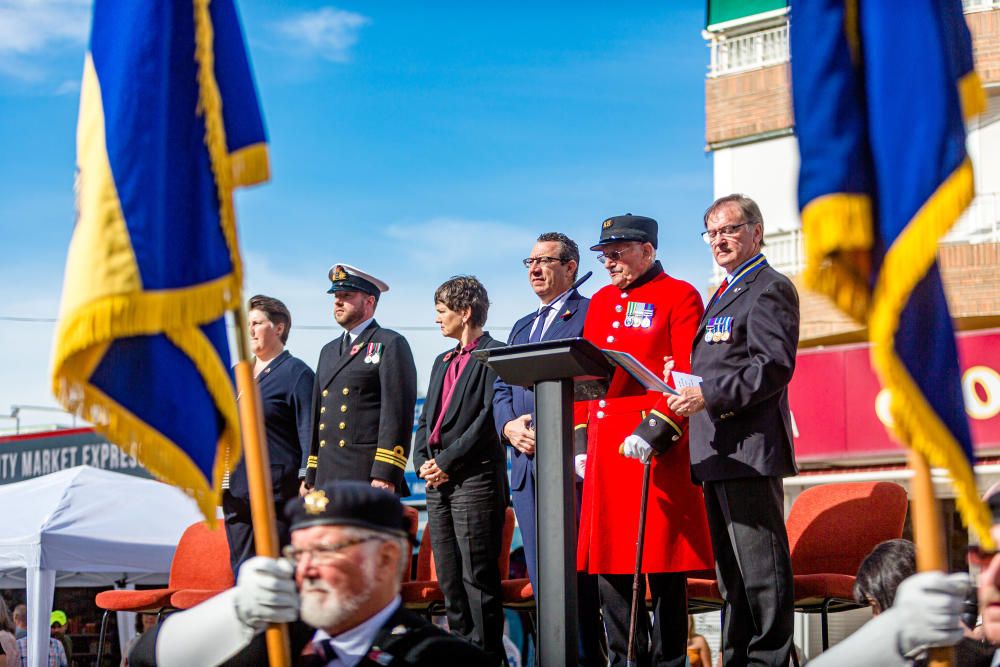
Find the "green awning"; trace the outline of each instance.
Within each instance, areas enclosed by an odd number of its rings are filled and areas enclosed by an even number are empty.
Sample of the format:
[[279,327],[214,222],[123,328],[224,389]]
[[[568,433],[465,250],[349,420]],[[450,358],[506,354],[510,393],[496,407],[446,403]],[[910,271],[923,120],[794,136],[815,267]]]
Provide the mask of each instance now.
[[788,4],[787,0],[707,0],[706,17],[706,26],[709,26],[762,13],[785,8]]

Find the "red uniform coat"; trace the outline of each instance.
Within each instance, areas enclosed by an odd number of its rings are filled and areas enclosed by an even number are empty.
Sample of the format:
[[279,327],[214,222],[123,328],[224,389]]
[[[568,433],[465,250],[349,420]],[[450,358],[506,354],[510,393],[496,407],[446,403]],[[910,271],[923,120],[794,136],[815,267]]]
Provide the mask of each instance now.
[[[643,467],[639,461],[619,455],[619,447],[628,434],[640,435],[660,453],[653,455],[642,571],[655,573],[706,569],[714,567],[702,490],[691,482],[687,420],[667,409],[666,398],[659,393],[645,391],[621,370],[614,374],[605,399],[576,404],[577,429],[587,428],[587,454],[577,556],[579,569],[590,573],[631,574],[634,570]],[[593,295],[582,335],[600,348],[627,351],[653,372],[661,373],[664,356],[674,356],[677,371],[690,372],[691,347],[703,310],[701,298],[693,286],[664,274],[658,263],[624,291],[610,284]],[[640,326],[627,326],[639,318]]]

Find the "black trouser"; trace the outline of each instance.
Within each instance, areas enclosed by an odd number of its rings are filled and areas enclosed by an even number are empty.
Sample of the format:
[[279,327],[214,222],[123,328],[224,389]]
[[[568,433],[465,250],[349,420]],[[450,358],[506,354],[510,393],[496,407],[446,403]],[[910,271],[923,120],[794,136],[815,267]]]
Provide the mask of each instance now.
[[793,578],[783,512],[783,487],[781,479],[776,477],[757,477],[704,483],[704,495],[719,585],[726,605],[722,632],[724,664],[728,667],[759,666],[788,666],[792,642],[794,605]]
[[[256,555],[249,499],[235,497],[227,490],[223,492],[222,503],[224,514],[225,528],[230,550],[230,559],[234,580],[238,574],[238,570],[242,563]],[[289,524],[284,515],[284,504],[287,500],[283,499],[275,502],[276,525],[279,544],[279,548],[290,543]]]
[[[643,667],[684,667],[687,659],[687,586],[685,573],[652,573],[648,575],[653,606],[654,622],[651,630],[645,603],[645,581],[640,579],[639,603],[636,628],[636,663]],[[633,575],[598,575],[600,591],[608,640],[610,663],[612,667],[626,664],[629,625],[632,595]]]
[[504,621],[500,583],[502,577],[498,567],[506,503],[503,494],[503,483],[498,469],[490,469],[469,475],[457,475],[437,489],[427,489],[427,513],[438,580],[445,597],[446,610],[450,631],[465,638],[502,659],[506,659],[502,641]]

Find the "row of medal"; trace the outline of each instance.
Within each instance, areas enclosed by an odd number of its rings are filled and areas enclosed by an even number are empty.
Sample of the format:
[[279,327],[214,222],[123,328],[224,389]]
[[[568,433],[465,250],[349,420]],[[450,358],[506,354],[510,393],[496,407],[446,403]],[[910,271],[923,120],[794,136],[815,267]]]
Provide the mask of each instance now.
[[654,305],[638,302],[628,302],[626,316],[623,323],[626,328],[650,328],[654,314]]
[[729,341],[731,337],[733,320],[731,315],[726,317],[715,317],[711,318],[706,326],[706,332],[704,336],[704,342],[711,343]]
[[365,356],[363,360],[365,364],[378,364],[381,358],[381,353],[385,345],[381,343],[370,342],[368,343]]

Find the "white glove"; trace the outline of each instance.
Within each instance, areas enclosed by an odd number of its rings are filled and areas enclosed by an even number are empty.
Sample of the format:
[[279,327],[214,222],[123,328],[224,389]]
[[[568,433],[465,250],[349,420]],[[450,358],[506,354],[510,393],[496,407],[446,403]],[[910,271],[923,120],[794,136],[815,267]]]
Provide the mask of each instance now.
[[900,655],[910,656],[930,646],[950,646],[956,644],[964,635],[959,619],[970,584],[969,576],[965,573],[946,574],[938,571],[917,573],[903,581],[900,585],[892,608],[900,611],[901,615],[898,638]]
[[583,479],[585,475],[587,456],[586,454],[580,454],[575,456],[574,465],[577,476]]
[[298,615],[299,600],[293,576],[295,569],[290,561],[283,559],[275,559],[257,556],[248,560],[241,566],[235,589],[234,607],[239,620],[248,626],[260,630],[269,623],[294,622]]
[[642,463],[646,463],[652,455],[653,451],[652,447],[642,438],[636,435],[628,435],[623,442],[623,455],[629,458],[639,459]]

